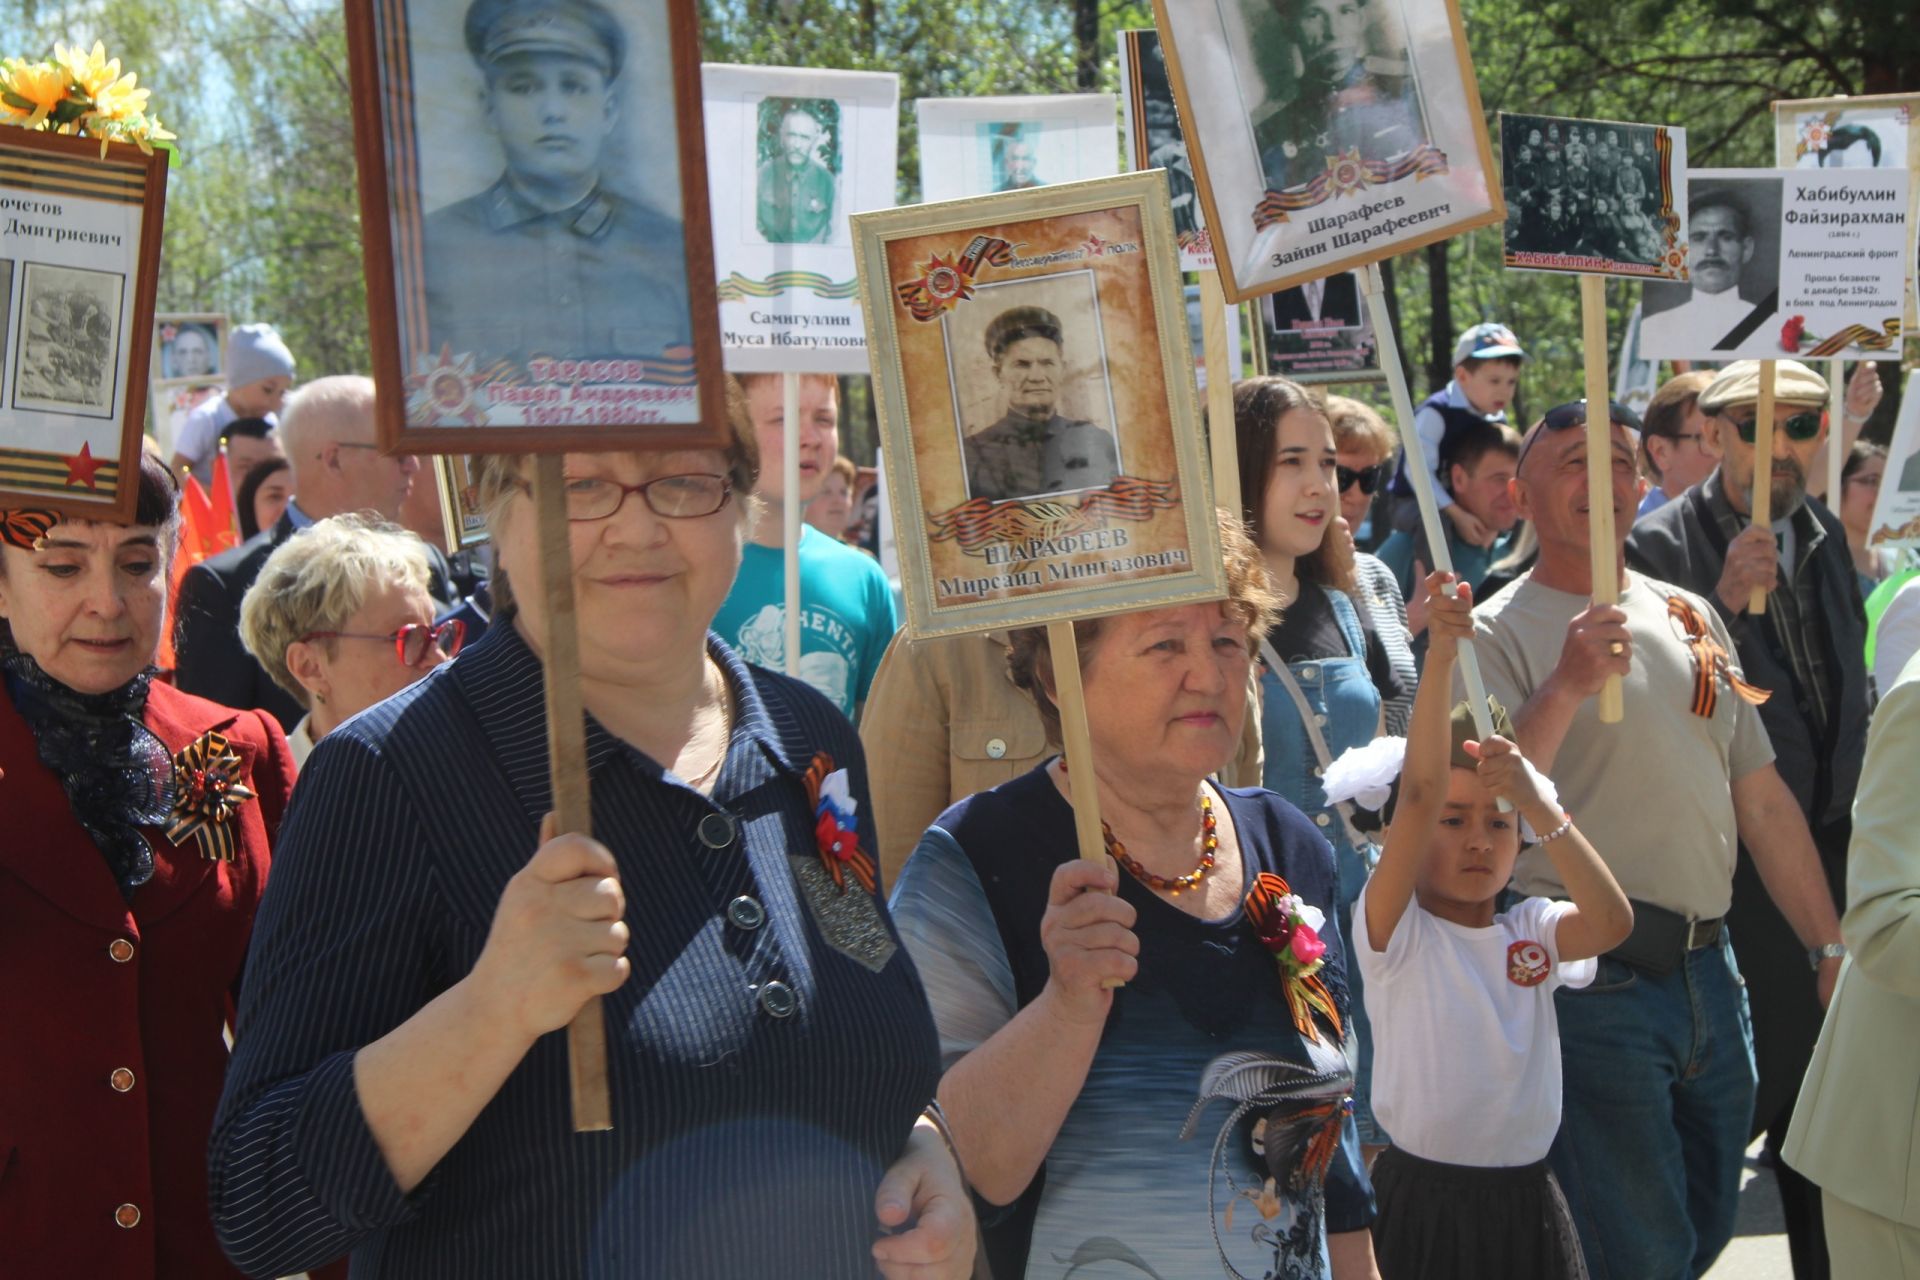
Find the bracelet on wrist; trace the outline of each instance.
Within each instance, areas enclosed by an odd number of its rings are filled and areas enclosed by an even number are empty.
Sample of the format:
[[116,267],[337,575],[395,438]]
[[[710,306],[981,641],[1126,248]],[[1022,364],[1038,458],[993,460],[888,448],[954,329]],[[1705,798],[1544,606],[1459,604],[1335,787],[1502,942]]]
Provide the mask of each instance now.
[[1566,835],[1573,827],[1574,823],[1571,814],[1563,814],[1563,821],[1552,830],[1540,836],[1536,843],[1543,846],[1552,842]]
[[937,1098],[930,1100],[921,1116],[930,1122],[940,1137],[954,1163],[963,1187],[972,1188],[943,1110]]
[[1844,958],[1848,950],[1844,943],[1836,942],[1810,948],[1807,953],[1810,966],[1816,973],[1824,961],[1831,959],[1837,960]]

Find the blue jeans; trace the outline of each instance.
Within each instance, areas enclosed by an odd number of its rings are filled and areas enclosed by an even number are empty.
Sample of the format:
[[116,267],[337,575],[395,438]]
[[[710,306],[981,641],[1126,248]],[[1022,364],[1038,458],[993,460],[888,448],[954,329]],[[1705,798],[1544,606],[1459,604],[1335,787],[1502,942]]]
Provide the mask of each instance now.
[[1732,1236],[1756,1080],[1745,987],[1725,938],[1719,946],[1696,950],[1671,973],[1658,977],[1603,956],[1593,985],[1583,990],[1560,989],[1556,996],[1564,1081],[1563,1119],[1549,1159],[1570,1204],[1593,1280],[1690,1280],[1703,1274]]

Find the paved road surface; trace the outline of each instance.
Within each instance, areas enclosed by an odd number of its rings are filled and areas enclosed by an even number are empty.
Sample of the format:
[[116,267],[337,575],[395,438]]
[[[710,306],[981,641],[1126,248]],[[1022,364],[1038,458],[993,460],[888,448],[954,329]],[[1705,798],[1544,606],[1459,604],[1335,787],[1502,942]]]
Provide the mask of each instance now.
[[1760,1166],[1757,1160],[1761,1149],[1758,1143],[1748,1150],[1735,1237],[1702,1280],[1792,1280],[1792,1272],[1778,1197],[1771,1171]]

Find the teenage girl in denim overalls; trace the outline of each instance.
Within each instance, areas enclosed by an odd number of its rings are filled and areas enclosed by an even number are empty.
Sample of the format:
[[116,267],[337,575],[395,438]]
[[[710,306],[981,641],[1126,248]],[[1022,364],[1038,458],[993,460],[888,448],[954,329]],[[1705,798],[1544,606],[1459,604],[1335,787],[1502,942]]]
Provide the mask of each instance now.
[[[1296,627],[1281,626],[1263,646],[1262,721],[1265,786],[1295,804],[1322,830],[1333,848],[1338,876],[1338,917],[1343,945],[1351,938],[1351,912],[1377,850],[1353,827],[1344,808],[1327,805],[1318,779],[1326,763],[1350,748],[1368,743],[1379,731],[1382,701],[1366,665],[1365,637],[1354,604],[1334,583],[1344,569],[1343,543],[1330,533],[1339,512],[1332,433],[1326,419],[1297,384],[1271,376],[1238,383],[1235,400],[1242,489],[1250,530],[1265,555],[1273,585],[1298,613],[1331,614],[1339,644],[1312,646]],[[1372,1052],[1357,966],[1348,965],[1351,1019],[1348,1051],[1355,1064],[1355,1116],[1363,1143],[1386,1143],[1369,1105]]]

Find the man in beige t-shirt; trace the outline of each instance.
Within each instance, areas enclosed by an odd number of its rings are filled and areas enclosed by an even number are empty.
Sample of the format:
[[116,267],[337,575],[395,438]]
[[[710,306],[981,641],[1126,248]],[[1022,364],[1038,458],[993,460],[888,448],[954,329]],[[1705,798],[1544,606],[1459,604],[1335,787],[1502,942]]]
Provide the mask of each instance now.
[[[1593,1280],[1685,1280],[1703,1273],[1731,1236],[1753,1102],[1754,1074],[1744,991],[1724,930],[1738,841],[1744,841],[1776,903],[1809,949],[1839,943],[1838,919],[1799,806],[1774,768],[1772,747],[1750,699],[1764,695],[1743,683],[1727,632],[1704,601],[1673,586],[1623,570],[1619,606],[1591,606],[1584,405],[1551,410],[1526,436],[1513,489],[1522,515],[1536,524],[1541,552],[1533,571],[1475,609],[1475,644],[1490,695],[1511,709],[1524,754],[1556,782],[1560,797],[1635,904],[1635,932],[1628,944],[1604,957],[1591,987],[1556,995],[1565,1076],[1563,1122],[1550,1159],[1571,1204]],[[1616,407],[1611,434],[1615,529],[1623,543],[1639,494],[1630,414]],[[1525,854],[1514,877],[1520,893],[1565,896],[1546,858]],[[1625,720],[1602,725],[1595,698],[1609,674],[1623,677]],[[1822,962],[1820,992],[1830,992],[1838,961]]]

